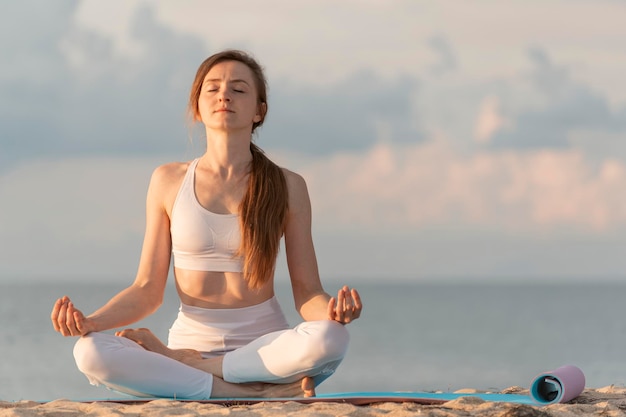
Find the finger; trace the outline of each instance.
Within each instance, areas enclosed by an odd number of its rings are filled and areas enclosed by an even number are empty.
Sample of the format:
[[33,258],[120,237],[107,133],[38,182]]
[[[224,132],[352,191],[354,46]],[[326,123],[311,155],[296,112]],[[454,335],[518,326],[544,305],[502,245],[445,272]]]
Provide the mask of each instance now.
[[68,307],[66,313],[66,325],[69,331],[72,336],[76,336],[80,335],[80,331],[77,328],[76,323],[74,319],[74,313],[77,312],[72,302],[68,302]]
[[343,291],[345,295],[345,300],[344,304],[347,310],[351,310],[353,308],[354,304],[353,298],[350,290],[348,286],[344,286]]
[[62,302],[60,306],[56,322],[57,322],[57,326],[59,327],[59,332],[64,336],[69,336],[70,334],[69,330],[67,327],[66,323],[66,319],[68,304],[67,302]]
[[83,317],[80,311],[74,311],[73,315],[73,319],[76,327],[80,335],[84,335],[84,324]]
[[354,318],[358,318],[360,315],[362,311],[363,305],[362,306],[362,301],[358,292],[356,289],[352,289],[351,293],[354,300],[355,308],[355,313]]
[[344,320],[346,324],[352,321],[354,317],[354,312],[356,305],[356,303],[353,297],[352,292],[348,286],[344,286],[343,289],[345,296],[345,305],[344,314],[345,318]]
[[352,298],[354,299],[355,303],[355,305],[361,307],[362,305],[362,303],[360,295],[357,290],[353,288],[351,291]]
[[74,317],[74,321],[79,332],[81,336],[90,332],[87,328],[86,323],[86,319],[84,315],[81,311],[77,310],[75,310],[73,315]]
[[51,318],[53,322],[53,326],[55,330],[59,332],[65,336],[67,334],[63,334],[64,317],[62,317],[69,301],[69,297],[65,296],[59,299],[58,299],[55,305],[51,314]]
[[343,307],[345,304],[346,296],[345,292],[343,288],[340,288],[337,293],[337,306],[339,307]]
[[61,307],[63,303],[63,299],[59,298],[55,303],[50,316],[53,326],[55,331],[60,332],[60,327],[57,321],[60,311]]
[[328,303],[327,311],[328,317],[331,320],[335,320],[336,314],[335,316],[336,299],[333,297],[331,297]]
[[351,322],[354,319],[355,303],[349,290],[346,290],[346,302],[344,316],[344,323],[347,324]]
[[345,313],[345,293],[343,289],[343,288],[338,291],[336,313],[337,318],[336,319],[337,321],[342,322],[344,321]]

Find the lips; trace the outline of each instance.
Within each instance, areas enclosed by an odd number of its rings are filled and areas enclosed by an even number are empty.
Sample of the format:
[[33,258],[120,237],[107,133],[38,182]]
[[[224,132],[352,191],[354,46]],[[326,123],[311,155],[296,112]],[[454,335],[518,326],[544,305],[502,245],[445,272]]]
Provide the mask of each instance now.
[[226,108],[223,108],[215,110],[215,113],[221,113],[219,112],[229,113],[233,113],[235,112],[231,110]]

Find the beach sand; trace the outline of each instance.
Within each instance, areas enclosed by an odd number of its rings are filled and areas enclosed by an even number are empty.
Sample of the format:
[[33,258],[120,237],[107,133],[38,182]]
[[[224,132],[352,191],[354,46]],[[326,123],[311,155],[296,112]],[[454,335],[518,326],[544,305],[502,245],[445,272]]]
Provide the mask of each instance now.
[[[439,405],[422,405],[411,403],[382,403],[365,406],[329,402],[308,404],[301,404],[296,402],[274,403],[265,402],[252,405],[237,405],[227,406],[167,400],[157,400],[136,404],[126,404],[106,402],[84,403],[60,399],[43,404],[31,401],[9,402],[0,401],[0,417],[17,416],[25,417],[44,416],[64,417],[75,416],[111,417],[116,416],[225,416],[258,417],[287,416],[320,417],[419,416],[440,416],[444,417],[463,416],[556,416],[560,417],[573,416],[626,416],[626,388],[610,386],[598,389],[587,389],[576,399],[565,404],[555,404],[541,407],[515,404],[486,402],[476,398],[465,397]],[[502,392],[511,393],[529,393],[518,387],[512,387]]]

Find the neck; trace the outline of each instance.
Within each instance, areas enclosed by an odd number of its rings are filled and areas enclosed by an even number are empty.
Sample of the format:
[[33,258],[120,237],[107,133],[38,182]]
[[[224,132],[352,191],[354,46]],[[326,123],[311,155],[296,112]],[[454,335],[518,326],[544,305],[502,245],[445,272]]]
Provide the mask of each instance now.
[[221,132],[209,131],[207,128],[207,148],[206,152],[201,158],[203,165],[213,171],[225,176],[235,175],[247,172],[252,156],[250,149],[251,136],[250,132],[239,134],[231,132]]

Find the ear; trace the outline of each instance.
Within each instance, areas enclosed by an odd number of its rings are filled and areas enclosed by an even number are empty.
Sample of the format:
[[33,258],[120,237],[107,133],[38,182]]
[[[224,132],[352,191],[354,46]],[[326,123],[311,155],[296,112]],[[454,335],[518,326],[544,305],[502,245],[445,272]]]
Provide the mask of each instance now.
[[267,111],[267,106],[265,102],[261,102],[257,107],[257,114],[253,117],[253,122],[256,123],[260,122],[264,118]]

